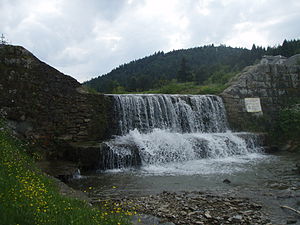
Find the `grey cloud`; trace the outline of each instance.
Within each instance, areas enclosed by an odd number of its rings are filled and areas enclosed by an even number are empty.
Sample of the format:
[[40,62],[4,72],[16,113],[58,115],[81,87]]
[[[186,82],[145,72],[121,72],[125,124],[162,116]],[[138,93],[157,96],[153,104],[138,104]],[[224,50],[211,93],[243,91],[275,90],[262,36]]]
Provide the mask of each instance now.
[[[298,0],[267,0],[263,1],[259,0],[247,1],[233,0],[226,2],[218,0],[130,0],[131,4],[125,0],[91,0],[87,1],[75,0],[53,0],[45,1],[49,4],[56,2],[54,12],[45,10],[45,12],[35,8],[37,4],[44,4],[44,1],[30,0],[0,0],[0,33],[3,32],[15,44],[23,45],[44,61],[66,73],[72,75],[81,81],[106,73],[118,65],[146,56],[160,50],[166,51],[178,48],[187,48],[212,43],[216,44],[227,43],[233,36],[238,35],[236,28],[237,24],[248,23],[250,28],[259,33],[263,33],[263,38],[268,41],[269,45],[280,44],[284,39],[299,38],[298,22],[300,18],[300,5]],[[153,5],[151,9],[144,8],[149,4]],[[237,46],[240,37],[236,36]],[[265,23],[278,19],[273,23]],[[241,45],[246,44],[241,40]],[[200,12],[198,6],[202,6]]]

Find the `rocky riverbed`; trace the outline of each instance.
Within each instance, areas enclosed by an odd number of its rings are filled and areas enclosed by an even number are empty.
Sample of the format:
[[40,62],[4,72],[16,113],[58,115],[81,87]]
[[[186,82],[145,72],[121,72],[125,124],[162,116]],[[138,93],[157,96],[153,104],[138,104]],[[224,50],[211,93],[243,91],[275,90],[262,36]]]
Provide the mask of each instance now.
[[[161,219],[158,224],[207,224],[211,225],[216,224],[253,224],[251,225],[271,224],[270,221],[265,214],[261,211],[262,206],[258,204],[251,202],[246,198],[239,198],[219,196],[207,194],[200,192],[180,192],[178,193],[165,191],[156,195],[151,195],[143,197],[127,198],[116,200],[112,200],[114,204],[118,204],[123,208],[127,210],[136,211],[139,213],[153,215]],[[145,224],[142,220],[139,224]]]
[[[76,179],[68,184],[74,188],[85,191],[97,204],[104,200],[120,203],[125,207],[135,210],[129,207],[135,207],[137,212],[142,215],[142,224],[153,225],[159,223],[157,218],[179,224],[194,224],[191,222],[207,224],[271,224],[275,225],[292,224],[300,225],[300,214],[286,207],[300,211],[300,176],[296,165],[300,159],[300,154],[286,154],[268,155],[260,160],[255,159],[248,163],[226,162],[219,162],[207,165],[206,161],[201,162],[215,172],[211,174],[182,175],[146,174],[144,170],[130,171],[115,171],[100,173],[93,173],[83,174],[81,179]],[[156,215],[156,219],[147,215]],[[265,218],[271,219],[269,223]],[[223,173],[229,170],[231,173]],[[255,206],[261,205],[261,209]],[[221,170],[222,174],[216,173]]]

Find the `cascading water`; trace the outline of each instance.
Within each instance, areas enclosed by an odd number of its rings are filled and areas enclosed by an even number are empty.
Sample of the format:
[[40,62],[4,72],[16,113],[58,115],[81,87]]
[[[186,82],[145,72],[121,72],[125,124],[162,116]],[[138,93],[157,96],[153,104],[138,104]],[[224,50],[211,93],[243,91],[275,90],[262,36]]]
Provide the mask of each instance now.
[[[131,166],[141,166],[144,168],[151,166],[162,166],[166,168],[177,163],[177,166],[187,162],[195,162],[195,160],[208,159],[220,159],[235,156],[241,156],[261,151],[255,140],[255,135],[246,133],[233,133],[229,130],[224,106],[221,97],[211,95],[110,95],[114,102],[115,106],[116,120],[118,121],[119,135],[105,143],[111,151],[109,159],[111,162],[107,169],[120,168]],[[136,163],[131,163],[130,158],[134,158]]]
[[196,96],[180,95],[114,95],[115,104],[119,122],[120,132],[121,135],[125,135],[130,131],[136,129],[142,132],[148,132],[153,130],[154,128],[167,129],[173,132],[186,133],[186,132],[193,133],[199,132],[201,133],[224,132],[228,129],[224,107],[221,97],[211,95],[207,96],[203,95]]

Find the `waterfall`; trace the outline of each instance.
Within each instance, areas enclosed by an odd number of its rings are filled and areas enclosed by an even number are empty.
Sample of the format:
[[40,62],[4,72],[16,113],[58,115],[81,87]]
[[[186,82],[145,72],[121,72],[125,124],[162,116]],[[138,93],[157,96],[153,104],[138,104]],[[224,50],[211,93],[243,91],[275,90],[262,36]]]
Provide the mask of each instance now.
[[173,132],[186,133],[194,133],[198,132],[202,133],[225,132],[228,128],[224,106],[221,97],[210,95],[200,95],[196,96],[190,95],[113,95],[115,106],[115,110],[117,114],[117,118],[119,122],[120,134],[123,135],[127,134],[131,130],[137,129],[142,132],[148,132],[154,129],[154,128],[167,129]]
[[229,130],[223,101],[220,97],[212,95],[145,95],[142,94],[138,95],[108,95],[113,99],[115,110],[115,118],[118,124],[118,136],[111,140],[105,143],[110,150],[109,158],[111,161],[105,169],[122,168],[131,166],[136,167],[151,165],[166,165],[169,163],[179,163],[208,158],[222,158],[259,152],[260,148],[255,135],[244,133],[234,133]]

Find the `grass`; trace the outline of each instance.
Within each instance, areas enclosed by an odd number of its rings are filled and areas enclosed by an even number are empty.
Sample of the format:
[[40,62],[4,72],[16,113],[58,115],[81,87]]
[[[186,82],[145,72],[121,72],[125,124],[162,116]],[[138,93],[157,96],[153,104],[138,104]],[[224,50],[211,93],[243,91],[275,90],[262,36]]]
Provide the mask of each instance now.
[[199,86],[201,85],[197,85],[193,82],[191,82],[181,83],[172,82],[164,86],[157,90],[157,93],[168,94],[218,94],[222,92],[225,88],[225,86],[223,85],[215,85],[209,84],[210,85],[205,85]]
[[191,82],[179,83],[175,81],[171,81],[171,82],[159,88],[150,90],[149,91],[133,92],[128,92],[124,91],[112,92],[115,94],[188,94],[195,95],[202,94],[200,95],[209,94],[220,94],[227,87],[226,85],[218,84],[197,85],[195,82]]
[[54,225],[76,224],[80,225],[85,224],[129,224],[130,217],[133,213],[129,212],[125,212],[118,208],[108,210],[93,208],[83,201],[66,197],[59,194],[58,188],[54,184],[52,180],[44,175],[35,165],[33,158],[26,153],[26,145],[15,138],[4,128],[3,124],[0,120],[0,212],[0,224],[10,225],[14,224],[27,225],[49,224]]

